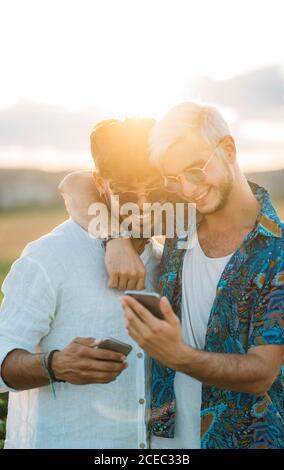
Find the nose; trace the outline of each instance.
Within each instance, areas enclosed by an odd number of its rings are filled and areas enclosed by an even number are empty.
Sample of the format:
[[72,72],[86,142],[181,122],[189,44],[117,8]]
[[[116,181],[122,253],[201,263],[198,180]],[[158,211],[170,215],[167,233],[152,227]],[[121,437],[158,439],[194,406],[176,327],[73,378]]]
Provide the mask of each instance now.
[[180,178],[181,187],[183,196],[184,196],[189,199],[192,197],[196,190],[197,186],[197,184],[192,182],[188,182],[184,176],[185,175],[181,175]]
[[137,202],[139,208],[141,212],[142,210],[143,212],[143,205],[144,203],[148,203],[149,202],[147,197],[146,194],[141,192],[142,193],[138,193]]

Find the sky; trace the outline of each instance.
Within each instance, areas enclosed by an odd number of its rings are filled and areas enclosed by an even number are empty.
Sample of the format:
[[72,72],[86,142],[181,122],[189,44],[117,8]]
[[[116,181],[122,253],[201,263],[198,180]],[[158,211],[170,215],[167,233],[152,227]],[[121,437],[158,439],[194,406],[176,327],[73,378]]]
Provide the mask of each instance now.
[[[242,84],[241,77],[249,77],[256,70],[284,70],[283,0],[226,0],[185,0],[0,0],[0,52],[1,56],[0,91],[0,120],[10,138],[0,131],[0,166],[26,166],[54,169],[70,166],[89,166],[88,133],[96,120],[107,117],[131,115],[150,115],[158,118],[173,104],[193,96],[191,85],[204,76],[209,84],[221,87],[239,77]],[[249,112],[229,100],[220,104],[232,126],[237,122],[238,138],[256,143],[248,166],[259,169],[284,167],[281,150],[284,146],[284,113],[284,79],[283,92],[278,94],[277,103],[271,103],[269,122],[264,113],[260,116],[248,116]],[[84,125],[80,131],[86,138],[79,146],[57,145],[52,138],[53,121],[57,124],[59,133],[63,121],[62,138],[66,143],[70,136],[66,122],[66,115],[70,121],[82,118]],[[272,163],[271,155],[259,157],[256,144],[259,139],[277,146]],[[41,119],[36,118],[35,109],[40,110],[44,125],[40,128]],[[208,96],[207,88],[196,94]],[[242,160],[248,162],[244,151]],[[30,135],[30,140],[25,139],[25,135]]]

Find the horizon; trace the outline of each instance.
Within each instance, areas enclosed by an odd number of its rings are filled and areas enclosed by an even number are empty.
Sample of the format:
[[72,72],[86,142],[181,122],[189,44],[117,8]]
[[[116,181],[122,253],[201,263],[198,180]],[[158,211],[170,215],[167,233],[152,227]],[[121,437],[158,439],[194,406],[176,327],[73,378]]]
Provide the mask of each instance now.
[[212,103],[220,108],[228,122],[236,139],[242,169],[262,171],[284,167],[284,57],[281,6],[277,0],[270,0],[269,7],[255,0],[241,4],[236,0],[229,3],[225,0],[202,0],[190,5],[187,0],[180,0],[178,9],[175,1],[106,0],[102,3],[91,0],[69,2],[68,0],[41,2],[37,0],[11,0],[3,4],[0,21],[0,40],[4,45],[1,60],[2,68],[0,94],[0,167],[16,167],[43,168],[53,171],[60,169],[88,168],[90,164],[88,141],[90,130],[98,120],[124,116],[152,116],[159,119],[176,101],[195,100]]

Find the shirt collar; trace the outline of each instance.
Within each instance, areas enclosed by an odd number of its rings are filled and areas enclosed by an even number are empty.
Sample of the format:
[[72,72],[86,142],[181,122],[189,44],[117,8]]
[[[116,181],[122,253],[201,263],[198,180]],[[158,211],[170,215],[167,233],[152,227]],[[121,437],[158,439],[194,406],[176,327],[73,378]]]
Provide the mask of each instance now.
[[282,238],[282,231],[281,222],[277,213],[272,204],[270,196],[267,190],[260,186],[255,183],[248,181],[249,184],[255,196],[261,205],[261,208],[258,215],[253,233],[254,233],[254,237],[259,234],[267,237],[271,237]]
[[[261,208],[259,212],[257,217],[255,226],[253,230],[246,238],[246,240],[250,240],[254,238],[258,235],[263,235],[267,237],[271,237],[282,238],[283,232],[281,221],[276,211],[273,206],[270,196],[267,190],[253,182],[249,181],[248,182],[253,193],[261,205]],[[188,237],[188,233],[184,233],[178,237],[178,241],[185,241]],[[199,225],[202,219],[202,215],[197,212],[197,226]]]

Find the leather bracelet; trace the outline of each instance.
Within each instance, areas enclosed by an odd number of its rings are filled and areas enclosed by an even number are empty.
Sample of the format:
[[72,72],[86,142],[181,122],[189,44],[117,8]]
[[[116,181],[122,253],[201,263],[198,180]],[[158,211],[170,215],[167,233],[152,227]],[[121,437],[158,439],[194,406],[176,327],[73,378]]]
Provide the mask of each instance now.
[[57,379],[54,373],[52,366],[52,362],[53,356],[55,352],[60,352],[60,350],[56,349],[54,350],[53,350],[48,354],[47,367],[49,373],[52,380],[52,381],[57,382],[66,382],[65,380],[61,380]]

